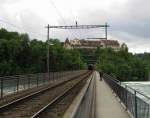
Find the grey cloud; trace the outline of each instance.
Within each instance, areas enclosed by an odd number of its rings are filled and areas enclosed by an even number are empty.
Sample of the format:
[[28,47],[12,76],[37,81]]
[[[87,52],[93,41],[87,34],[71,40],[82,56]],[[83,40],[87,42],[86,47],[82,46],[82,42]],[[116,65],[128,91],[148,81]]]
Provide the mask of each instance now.
[[22,0],[0,0],[0,6],[6,5],[9,4],[14,4]]
[[[103,24],[107,21],[111,26],[108,31],[109,31],[109,35],[120,40],[122,42],[126,42],[129,46],[129,48],[144,49],[146,46],[148,49],[150,42],[150,32],[149,34],[150,28],[150,9],[149,4],[150,6],[150,1],[148,0],[128,0],[128,2],[122,6],[117,5],[117,3],[114,3],[110,11],[99,8],[90,9],[92,8],[81,9],[78,13],[78,18],[76,19],[71,19],[64,17],[65,21],[67,21],[67,25],[74,24],[74,20],[78,20],[79,25],[80,24]],[[2,17],[6,19],[12,23],[19,24],[25,31],[32,32],[39,34],[46,34],[46,28],[45,30],[43,26],[47,24],[47,20],[42,18],[35,13],[31,12],[33,11],[25,10],[23,11],[18,13],[19,20],[16,20],[16,18],[12,17],[3,6],[7,4],[14,4],[20,0],[0,0],[0,17]],[[99,29],[95,29],[97,30],[83,30],[85,31],[77,30],[79,31],[74,30],[70,31],[56,30],[51,31],[51,35],[50,36],[55,38],[59,38],[63,40],[67,37],[72,38],[77,37],[81,38],[92,37],[99,37],[103,35]],[[64,25],[64,24],[61,18],[57,20],[59,25]],[[40,39],[42,38],[40,37],[36,37]],[[76,36],[71,36],[73,34]]]
[[121,30],[140,37],[146,37],[144,38],[150,37],[150,32],[149,34],[150,26],[150,16],[149,11],[150,13],[150,6],[149,8],[150,1],[146,0],[145,1],[139,0],[131,0],[133,1],[129,1],[125,8],[126,9],[124,13],[123,11],[123,14],[117,17],[118,20],[116,20],[120,22],[116,23],[118,22],[115,22],[116,27],[114,27],[118,30]]
[[[146,0],[147,1],[137,0],[131,0],[133,1],[128,1],[128,3],[123,6],[119,8],[117,7],[113,7],[112,11],[107,11],[100,9],[102,8],[92,9],[84,9],[84,11],[81,11],[80,15],[80,19],[82,19],[82,22],[85,22],[99,24],[106,22],[107,22],[111,25],[112,29],[113,30],[125,32],[128,32],[129,34],[136,35],[140,37],[146,37],[144,38],[150,37],[150,32],[149,34],[150,26],[150,16],[149,11],[150,13],[150,6],[149,8],[150,2],[150,1]],[[116,13],[117,9],[119,12],[119,14]]]
[[46,40],[47,38],[47,31],[46,26],[48,22],[37,14],[27,10],[21,13],[23,14],[20,15],[22,27],[26,30],[24,31],[28,31],[30,34],[31,38],[36,38],[42,40]]

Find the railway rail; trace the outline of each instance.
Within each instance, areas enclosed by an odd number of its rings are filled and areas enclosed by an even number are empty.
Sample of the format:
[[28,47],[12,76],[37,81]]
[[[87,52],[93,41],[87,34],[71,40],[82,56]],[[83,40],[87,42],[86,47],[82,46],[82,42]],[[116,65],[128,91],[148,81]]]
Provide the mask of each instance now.
[[[44,113],[45,115],[44,116],[47,117],[47,115],[52,117],[56,116],[58,118],[64,113],[70,102],[68,102],[68,101],[72,100],[80,89],[84,84],[86,79],[91,73],[92,72],[88,72],[88,73],[80,75],[73,79],[65,81],[59,84],[49,88],[47,88],[23,97],[9,103],[0,107],[0,116],[3,118],[9,118],[16,117],[14,118],[26,117],[24,118],[33,117],[31,118],[41,117],[41,113],[42,115]],[[49,109],[47,108],[51,108],[51,110]],[[52,106],[54,107],[49,107]],[[43,115],[42,116],[42,118],[43,118]],[[67,102],[65,102],[66,100]],[[67,105],[65,104],[67,103]],[[67,96],[69,97],[66,97]],[[47,112],[48,111],[50,112]]]
[[74,98],[79,92],[87,80],[85,79],[82,80],[77,82],[77,84],[76,84],[65,91],[57,97],[46,106],[40,110],[30,118],[61,118],[64,113],[72,102]]

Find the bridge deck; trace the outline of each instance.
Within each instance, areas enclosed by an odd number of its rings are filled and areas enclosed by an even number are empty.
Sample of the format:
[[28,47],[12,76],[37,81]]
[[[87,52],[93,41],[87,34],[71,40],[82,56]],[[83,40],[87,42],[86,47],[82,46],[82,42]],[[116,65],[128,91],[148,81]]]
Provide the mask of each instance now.
[[98,72],[96,72],[96,118],[130,118],[129,114],[126,111],[119,102],[113,94],[111,90],[108,86],[104,81],[99,81],[100,78]]

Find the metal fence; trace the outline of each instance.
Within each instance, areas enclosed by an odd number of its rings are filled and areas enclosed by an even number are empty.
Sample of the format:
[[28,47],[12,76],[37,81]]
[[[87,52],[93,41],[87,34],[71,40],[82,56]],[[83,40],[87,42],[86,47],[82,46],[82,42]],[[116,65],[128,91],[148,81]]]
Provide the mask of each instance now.
[[126,85],[125,86],[121,85],[121,82],[111,77],[110,75],[104,74],[103,77],[105,81],[110,87],[119,98],[121,102],[125,105],[126,108],[134,118],[150,118],[150,98],[142,93]]
[[23,90],[35,87],[38,87],[42,85],[46,84],[50,82],[54,82],[61,81],[64,79],[66,79],[80,74],[86,71],[84,70],[80,71],[72,71],[56,72],[51,72],[50,74],[50,78],[47,73],[28,74],[26,75],[18,75],[10,76],[0,77],[0,98],[2,98],[7,95],[13,94]]

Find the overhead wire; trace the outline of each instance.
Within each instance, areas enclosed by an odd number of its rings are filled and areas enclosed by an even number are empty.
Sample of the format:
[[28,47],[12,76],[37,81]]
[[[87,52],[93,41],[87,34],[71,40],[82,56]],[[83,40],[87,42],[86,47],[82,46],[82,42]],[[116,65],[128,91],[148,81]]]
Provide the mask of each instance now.
[[[73,20],[74,21],[77,23],[78,20],[76,18],[72,11],[73,10],[69,10]],[[79,30],[76,30],[78,35],[79,31]]]
[[[65,25],[67,25],[67,24],[62,14],[58,9],[55,4],[53,0],[49,0],[51,4],[55,9],[58,15],[62,20]],[[68,30],[76,39],[77,37],[74,33],[70,32],[69,28]]]
[[30,32],[25,30],[25,29],[17,25],[11,23],[1,18],[0,17],[0,22],[6,24],[10,26],[24,31],[37,37],[41,36],[39,37],[43,36],[42,37],[44,36],[45,38],[46,35],[41,34],[30,31]]

